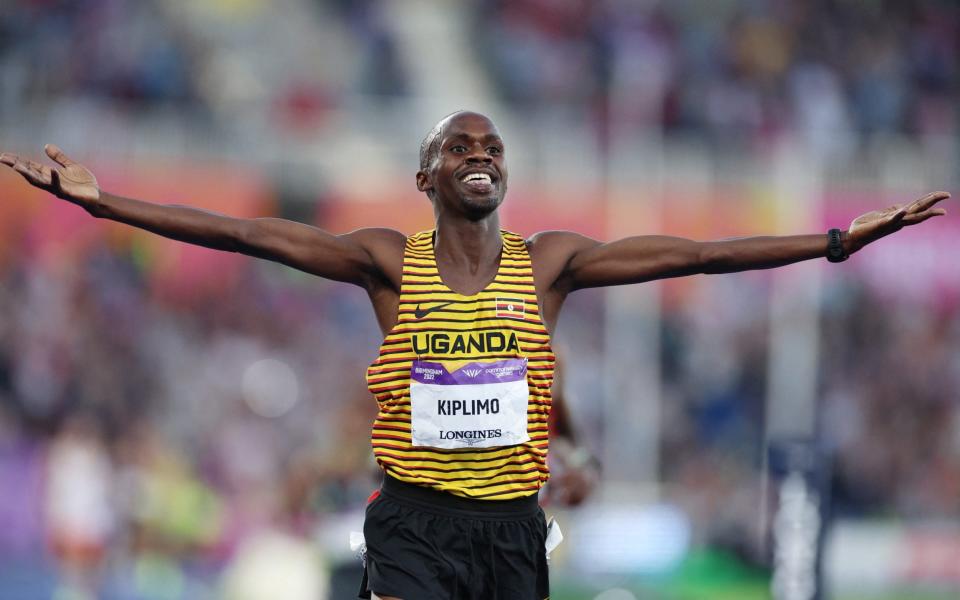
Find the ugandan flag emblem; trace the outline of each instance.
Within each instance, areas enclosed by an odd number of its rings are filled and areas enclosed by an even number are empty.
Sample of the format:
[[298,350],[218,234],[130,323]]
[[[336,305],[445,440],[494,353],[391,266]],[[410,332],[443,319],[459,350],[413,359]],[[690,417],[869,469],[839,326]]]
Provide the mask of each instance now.
[[498,297],[496,300],[496,316],[499,318],[508,318],[525,319],[524,300],[521,298],[504,298]]

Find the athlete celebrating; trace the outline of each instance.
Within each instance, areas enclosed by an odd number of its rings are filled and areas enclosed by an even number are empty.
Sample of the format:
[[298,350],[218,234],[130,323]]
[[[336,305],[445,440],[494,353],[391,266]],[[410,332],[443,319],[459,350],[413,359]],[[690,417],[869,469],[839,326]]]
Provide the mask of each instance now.
[[638,236],[605,243],[568,231],[542,232],[528,239],[500,229],[498,209],[506,194],[508,177],[503,139],[489,118],[466,110],[442,119],[422,142],[416,185],[433,203],[436,228],[408,237],[394,230],[371,228],[336,236],[308,225],[274,218],[239,219],[183,206],[156,204],[120,197],[101,191],[93,174],[52,145],[45,148],[59,169],[4,153],[0,159],[32,184],[84,208],[93,216],[123,222],[176,240],[276,261],[322,277],[357,284],[367,291],[385,338],[380,353],[367,372],[368,385],[380,405],[372,435],[374,453],[384,473],[384,485],[368,506],[364,530],[367,542],[366,571],[361,596],[387,600],[466,599],[541,600],[549,596],[545,550],[546,525],[536,495],[548,478],[546,460],[554,360],[549,339],[567,294],[583,288],[626,284],[699,273],[721,273],[770,268],[819,257],[839,262],[862,247],[900,229],[946,213],[935,205],[950,195],[939,191],[912,202],[865,214],[853,221],[848,230],[818,234],[702,242],[666,236]]

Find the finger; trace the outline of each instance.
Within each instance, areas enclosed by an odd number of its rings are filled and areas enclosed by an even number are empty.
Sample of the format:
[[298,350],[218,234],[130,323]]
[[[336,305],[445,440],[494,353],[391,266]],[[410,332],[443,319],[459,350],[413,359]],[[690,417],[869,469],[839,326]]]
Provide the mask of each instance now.
[[19,161],[13,166],[14,170],[21,174],[21,175],[31,183],[39,183],[37,179],[37,175],[25,162]]
[[52,181],[51,169],[43,165],[35,164],[32,166],[32,170],[36,177],[37,182],[42,186],[49,187]]
[[909,212],[914,213],[919,213],[925,211],[938,202],[939,202],[950,197],[949,192],[938,191],[937,192],[933,192],[915,201],[909,205]]
[[52,178],[48,168],[45,173],[43,169],[38,169],[26,162],[19,161],[13,168],[32,184],[41,187],[46,187],[51,184]]
[[12,167],[16,164],[17,158],[14,154],[2,153],[0,156],[0,163],[5,164]]
[[43,148],[48,156],[62,166],[67,167],[75,164],[74,161],[67,157],[63,151],[57,146],[52,144],[48,144]]
[[925,211],[908,215],[904,220],[905,224],[914,225],[920,223],[928,219],[933,217],[946,215],[947,211],[942,208],[932,208]]
[[33,161],[27,161],[27,164],[30,169],[36,176],[38,180],[44,185],[49,185],[51,181],[51,168],[41,163]]
[[908,213],[908,206],[895,206],[888,209],[890,211],[889,222],[896,223],[902,221]]

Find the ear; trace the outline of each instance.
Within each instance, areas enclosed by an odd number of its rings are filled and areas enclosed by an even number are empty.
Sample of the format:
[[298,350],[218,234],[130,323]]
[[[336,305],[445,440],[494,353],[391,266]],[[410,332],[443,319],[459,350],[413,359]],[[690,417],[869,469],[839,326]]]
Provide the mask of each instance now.
[[433,184],[431,178],[425,170],[421,170],[416,173],[416,181],[417,189],[422,192],[428,192],[433,190]]

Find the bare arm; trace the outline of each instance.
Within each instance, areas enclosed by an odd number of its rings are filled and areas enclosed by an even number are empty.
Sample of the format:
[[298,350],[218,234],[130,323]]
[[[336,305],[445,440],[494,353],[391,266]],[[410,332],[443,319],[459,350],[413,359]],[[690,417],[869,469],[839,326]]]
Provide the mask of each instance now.
[[402,250],[403,236],[399,232],[383,229],[365,229],[342,235],[333,235],[315,227],[287,220],[271,218],[241,219],[186,206],[156,204],[118,196],[101,191],[93,174],[87,169],[71,160],[56,146],[46,146],[46,153],[62,167],[57,169],[10,154],[0,155],[0,163],[10,166],[33,185],[80,206],[93,216],[125,223],[173,239],[210,248],[241,253],[282,263],[325,278],[357,284],[369,290],[386,279],[391,256],[399,243]]
[[551,477],[547,492],[547,501],[564,506],[579,506],[594,492],[599,476],[598,463],[585,446],[579,445],[576,428],[569,409],[568,390],[565,380],[565,367],[561,358],[563,354],[555,349],[556,357],[553,386],[553,398],[550,416],[551,426]]
[[827,234],[815,234],[781,237],[763,236],[704,242],[669,236],[635,236],[611,242],[587,245],[571,259],[566,275],[571,289],[625,284],[702,273],[713,274],[772,268],[804,260],[826,256]]
[[[667,236],[635,236],[607,243],[603,243],[570,232],[546,232],[541,241],[531,240],[544,248],[540,252],[556,256],[553,262],[558,264],[554,286],[564,291],[593,287],[625,284],[700,273],[725,273],[777,267],[805,260],[825,257],[828,243],[826,234],[751,237],[717,241],[702,242]],[[859,216],[841,236],[848,255],[868,244],[907,226],[920,223],[932,217],[947,214],[943,208],[935,208],[936,203],[950,197],[947,192],[935,192],[908,204],[895,206]]]
[[334,235],[315,227],[301,223],[277,218],[241,219],[191,207],[178,205],[162,205],[101,193],[100,200],[87,210],[94,216],[121,222],[173,239],[214,249],[236,252],[281,263],[329,279],[356,284],[366,288],[370,280],[379,276],[380,270],[371,247],[375,248],[379,237],[390,236],[391,231],[383,229],[364,229],[341,235]]

